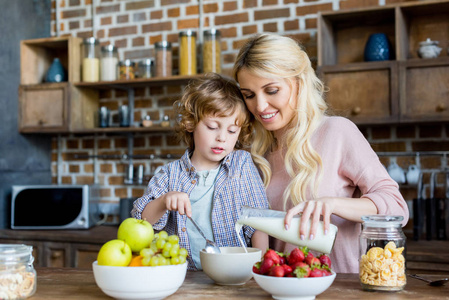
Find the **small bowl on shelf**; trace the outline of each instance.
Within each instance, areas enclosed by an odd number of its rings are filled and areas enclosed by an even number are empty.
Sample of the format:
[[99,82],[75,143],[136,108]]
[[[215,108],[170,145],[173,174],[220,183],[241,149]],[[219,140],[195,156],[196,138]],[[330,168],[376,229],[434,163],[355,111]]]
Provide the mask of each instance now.
[[322,293],[330,287],[336,278],[336,274],[334,271],[330,276],[301,278],[291,277],[277,277],[257,274],[253,272],[251,272],[256,282],[262,289],[271,294],[274,299],[283,300],[308,300],[315,299],[316,296]]
[[92,265],[95,282],[106,295],[118,299],[147,299],[151,300],[162,299],[175,293],[183,283],[187,272],[187,263],[180,265],[172,265],[151,267],[151,266],[128,267],[110,266],[98,265],[96,260]]
[[217,285],[243,285],[252,278],[252,266],[261,259],[262,253],[260,249],[248,247],[247,249],[248,253],[246,253],[242,247],[220,247],[221,253],[207,253],[204,249],[200,251],[200,259],[203,270]]

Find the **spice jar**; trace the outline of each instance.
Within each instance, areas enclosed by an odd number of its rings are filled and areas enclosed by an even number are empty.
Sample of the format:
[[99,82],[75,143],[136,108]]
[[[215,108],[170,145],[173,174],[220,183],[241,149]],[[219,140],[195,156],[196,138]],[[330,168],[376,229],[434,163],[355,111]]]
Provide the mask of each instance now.
[[127,79],[125,80],[134,79],[135,77],[135,66],[134,62],[128,59],[125,60],[120,62],[119,61],[118,69],[119,79]]
[[82,72],[82,80],[86,82],[95,82],[99,81],[100,69],[99,64],[100,66],[100,54],[99,43],[97,39],[92,37],[84,39],[83,44],[83,49]]
[[202,50],[203,66],[203,72],[206,73],[210,72],[221,73],[221,52],[220,35],[220,31],[215,29],[205,30],[204,33],[203,46]]
[[117,48],[113,45],[106,45],[101,48],[100,74],[102,82],[103,81],[113,81],[117,79],[117,71],[118,57]]
[[158,77],[163,77],[172,76],[172,47],[170,42],[164,41],[159,42],[155,43],[155,54],[156,60],[155,65],[156,63],[156,72],[155,76]]
[[153,125],[153,121],[151,119],[150,115],[147,115],[142,118],[142,126],[145,127],[151,127]]
[[197,72],[196,46],[196,32],[191,30],[187,30],[179,33],[179,75],[195,75]]
[[162,120],[160,125],[162,126],[160,127],[169,127],[170,125],[170,120],[168,115],[164,115],[163,119]]
[[362,216],[362,231],[360,235],[360,243],[359,278],[363,289],[367,290],[400,291],[405,287],[406,283],[405,267],[406,263],[404,253],[406,238],[403,232],[401,223],[404,217],[400,216],[377,215]]
[[6,244],[0,244],[0,298],[7,300],[28,298],[34,294],[36,290],[36,272],[33,266],[32,246],[28,246],[23,244],[18,245]]
[[153,69],[153,61],[150,59],[145,59],[141,61],[140,61],[138,65],[137,77],[142,78],[150,78],[152,77]]

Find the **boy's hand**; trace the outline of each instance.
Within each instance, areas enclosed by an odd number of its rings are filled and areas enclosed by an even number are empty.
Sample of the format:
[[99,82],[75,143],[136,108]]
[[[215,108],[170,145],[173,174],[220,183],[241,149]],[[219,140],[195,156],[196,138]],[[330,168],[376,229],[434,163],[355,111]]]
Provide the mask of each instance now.
[[186,214],[189,218],[190,217],[192,216],[191,209],[191,205],[188,194],[187,194],[183,192],[172,191],[167,193],[162,197],[164,197],[164,201],[166,205],[167,210],[173,211],[177,211],[182,215]]

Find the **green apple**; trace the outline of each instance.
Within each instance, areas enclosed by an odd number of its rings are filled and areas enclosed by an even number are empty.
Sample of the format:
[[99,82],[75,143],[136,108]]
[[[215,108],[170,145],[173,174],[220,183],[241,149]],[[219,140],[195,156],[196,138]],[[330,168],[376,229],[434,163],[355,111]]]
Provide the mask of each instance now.
[[101,247],[97,257],[98,265],[117,266],[128,266],[132,258],[132,252],[130,247],[127,243],[122,240],[115,239],[107,242]]
[[154,231],[152,225],[148,221],[132,218],[126,218],[120,225],[118,229],[117,238],[126,242],[130,247],[132,251],[138,253],[144,248],[148,248],[154,237]]

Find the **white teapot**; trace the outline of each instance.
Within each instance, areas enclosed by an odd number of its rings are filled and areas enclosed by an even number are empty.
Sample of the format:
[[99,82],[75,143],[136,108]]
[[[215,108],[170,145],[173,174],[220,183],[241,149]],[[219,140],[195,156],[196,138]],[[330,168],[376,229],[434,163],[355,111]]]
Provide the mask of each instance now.
[[417,184],[419,180],[420,170],[420,168],[416,165],[410,165],[406,174],[407,183],[413,185]]
[[433,41],[429,38],[426,39],[428,40],[418,43],[420,44],[420,48],[418,49],[418,53],[421,58],[433,58],[438,57],[442,49],[443,48],[436,46],[440,43],[437,41]]
[[404,184],[406,181],[405,172],[397,163],[393,162],[388,166],[387,170],[391,178],[397,182],[399,184]]

